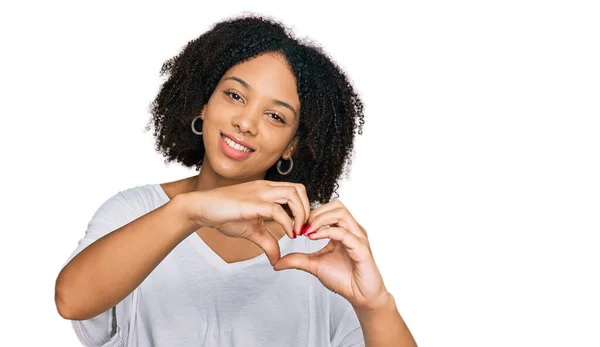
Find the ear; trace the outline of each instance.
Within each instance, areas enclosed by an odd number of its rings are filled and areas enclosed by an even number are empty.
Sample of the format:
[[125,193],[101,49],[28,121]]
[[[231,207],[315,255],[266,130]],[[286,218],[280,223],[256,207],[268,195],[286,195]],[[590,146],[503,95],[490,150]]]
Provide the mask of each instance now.
[[202,108],[200,112],[200,117],[203,121],[204,120],[206,108],[208,106],[205,104]]
[[297,136],[295,136],[290,143],[282,155],[282,158],[286,160],[287,160],[293,155],[295,148],[296,148],[299,141],[299,137]]

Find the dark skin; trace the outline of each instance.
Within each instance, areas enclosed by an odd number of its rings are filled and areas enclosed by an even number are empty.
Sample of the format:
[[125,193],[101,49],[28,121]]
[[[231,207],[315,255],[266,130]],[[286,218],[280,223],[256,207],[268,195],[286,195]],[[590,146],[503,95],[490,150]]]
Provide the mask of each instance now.
[[[214,228],[205,227],[197,230],[196,232],[209,247],[227,263],[232,263],[251,259],[261,255],[265,252],[254,243],[246,239],[229,237],[222,234]],[[199,175],[195,175],[181,180],[161,184],[161,185],[170,199],[179,194],[190,192],[196,190]],[[267,229],[279,240],[285,236],[285,231],[280,225],[273,221],[266,220]]]
[[[287,159],[292,155],[298,140],[295,134],[298,126],[299,104],[294,75],[288,69],[284,58],[275,54],[263,54],[254,59],[235,66],[223,76],[201,114],[203,118],[203,139],[206,150],[202,169],[198,175],[162,185],[169,197],[249,182],[263,180],[267,170],[281,158]],[[275,271],[297,269],[305,271],[317,277],[326,287],[348,299],[354,308],[364,334],[366,345],[372,347],[395,346],[417,346],[398,311],[393,297],[386,289],[379,271],[374,261],[365,229],[359,224],[339,200],[334,200],[311,211],[304,190],[301,194],[306,214],[301,223],[309,222],[308,227],[301,232],[312,240],[325,239],[330,240],[324,248],[312,254],[290,253],[277,260],[273,267]],[[247,260],[260,255],[265,251],[247,238],[226,236],[215,228],[204,227],[195,231],[211,249],[225,261],[229,263]],[[222,133],[232,135],[248,144],[254,151],[251,156],[243,160],[235,160],[225,155],[220,142]],[[283,227],[272,220],[264,220],[265,229],[279,241],[286,233]],[[240,224],[233,224],[236,230],[251,222],[245,221]]]
[[[267,169],[273,165],[280,159],[289,159],[298,140],[295,136],[299,123],[300,100],[297,93],[295,77],[282,56],[272,53],[268,53],[232,67],[219,82],[208,103],[202,110],[200,114],[203,120],[203,140],[206,148],[202,168],[199,174],[181,180],[160,184],[171,199],[179,194],[210,189],[252,181],[264,179]],[[245,239],[228,237],[213,228],[201,228],[196,232],[210,248],[226,262],[231,263],[251,259],[265,252],[254,243]],[[220,138],[222,133],[234,136],[250,145],[255,150],[249,158],[242,160],[235,160],[225,155],[220,147]],[[267,229],[279,240],[286,234],[283,229],[277,222],[266,220]]]
[[[340,201],[330,199],[352,149],[355,130],[360,134],[363,121],[362,102],[343,73],[316,48],[303,45],[287,36],[279,24],[259,18],[248,18],[221,23],[209,32],[190,43],[180,55],[166,63],[161,70],[170,76],[154,102],[152,110],[158,149],[172,161],[203,168],[198,175],[161,185],[172,201],[104,236],[79,253],[61,272],[57,278],[55,299],[59,313],[67,319],[88,319],[112,307],[133,291],[176,246],[191,234],[196,233],[225,261],[229,263],[251,259],[265,252],[275,272],[296,269],[305,271],[318,278],[325,287],[347,299],[354,307],[368,347],[399,346],[415,346],[415,342],[402,319],[374,261],[366,232]],[[277,241],[285,235],[294,239],[299,233],[312,240],[329,240],[325,247],[312,254],[292,252],[281,257]],[[273,168],[277,161],[292,157],[298,160],[290,176],[282,176]],[[249,156],[247,149],[226,145],[222,138],[223,133],[233,140],[243,141],[254,150]],[[202,118],[202,139],[192,132],[190,120],[197,114]],[[311,210],[309,201],[320,202],[321,206]],[[290,217],[282,207],[284,203],[292,211]],[[302,122],[300,127],[300,99],[303,107]]]

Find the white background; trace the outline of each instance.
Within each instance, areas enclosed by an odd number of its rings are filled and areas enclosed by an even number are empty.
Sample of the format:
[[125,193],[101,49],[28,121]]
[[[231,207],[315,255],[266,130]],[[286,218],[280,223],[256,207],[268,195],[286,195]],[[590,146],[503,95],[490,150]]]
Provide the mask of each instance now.
[[406,321],[420,346],[600,346],[599,226],[600,222],[600,12],[588,1],[424,1],[387,5],[372,0],[359,5],[299,1],[295,2],[202,1],[153,4],[118,2],[98,4],[26,1],[0,5],[0,69],[2,180],[1,286],[2,346],[79,346],[71,325],[57,314],[53,299],[55,277],[83,235],[88,221],[101,203],[118,191],[138,185],[170,181],[191,175],[195,172],[173,164],[168,167],[154,150],[151,133],[143,130],[149,117],[148,106],[158,89],[160,64],[220,19],[250,11],[272,15],[324,47],[349,74],[366,103],[365,135],[359,137],[351,178],[343,186],[340,198],[368,231],[377,263]]

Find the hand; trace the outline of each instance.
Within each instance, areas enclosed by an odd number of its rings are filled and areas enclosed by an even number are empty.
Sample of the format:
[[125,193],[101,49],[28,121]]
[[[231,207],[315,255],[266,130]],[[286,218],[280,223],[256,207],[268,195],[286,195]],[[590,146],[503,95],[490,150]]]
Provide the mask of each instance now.
[[389,296],[380,273],[375,263],[369,244],[365,230],[360,226],[342,203],[338,199],[312,210],[308,219],[309,229],[302,232],[312,240],[330,238],[329,243],[322,249],[312,254],[296,253],[290,253],[283,257],[275,264],[274,269],[279,270],[295,268],[310,273],[318,278],[324,286],[346,298],[355,308],[369,310],[379,308],[388,302]]
[[[280,251],[278,242],[265,226],[264,220],[274,220],[283,227],[289,237],[294,238],[299,234],[302,226],[306,221],[310,213],[310,205],[305,188],[302,184],[259,180],[240,184],[203,191],[187,193],[190,220],[197,227],[211,227],[230,237],[245,238],[262,248],[272,264],[275,264],[280,257]],[[293,215],[294,222],[288,215],[280,204],[288,204]]]

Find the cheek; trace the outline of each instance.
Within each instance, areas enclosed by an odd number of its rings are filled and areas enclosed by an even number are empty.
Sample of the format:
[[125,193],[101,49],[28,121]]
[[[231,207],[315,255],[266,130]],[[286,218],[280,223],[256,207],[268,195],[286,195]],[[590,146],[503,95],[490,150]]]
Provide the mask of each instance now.
[[221,106],[220,108],[217,102],[213,102],[208,104],[205,114],[205,119],[211,121],[213,121],[218,118],[218,116],[220,112]]
[[280,156],[285,150],[291,140],[289,134],[281,129],[275,129],[271,126],[267,124],[261,131],[261,136],[263,139],[262,143],[262,147],[263,151],[271,153],[276,157]]
[[217,94],[213,94],[210,98],[207,104],[207,108],[206,113],[208,116],[213,118],[217,116],[227,110],[232,105],[225,100],[224,96]]

